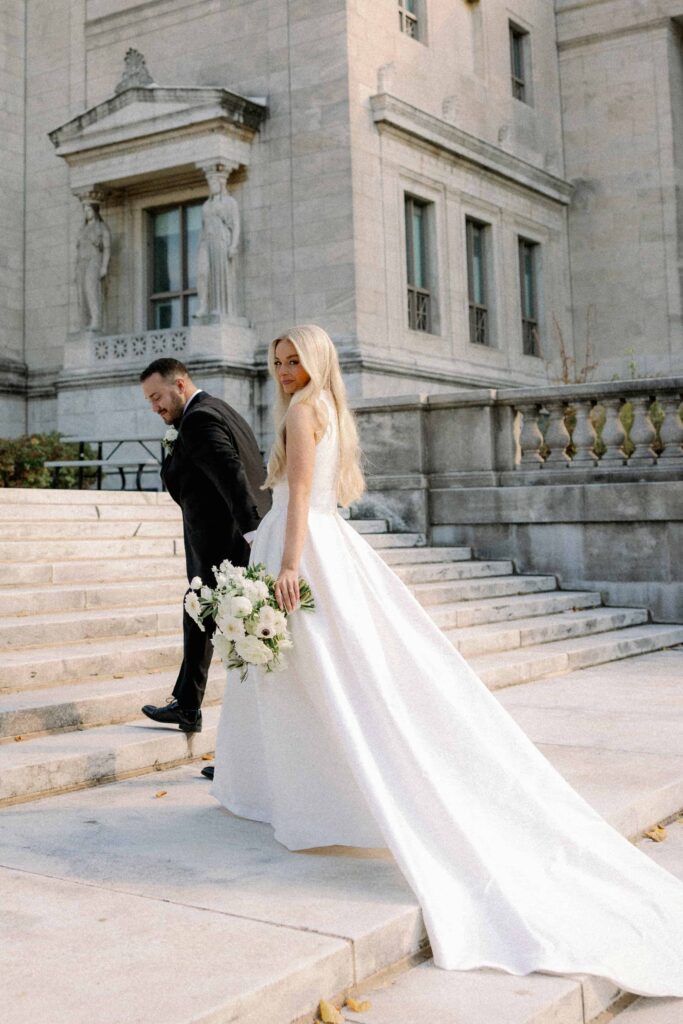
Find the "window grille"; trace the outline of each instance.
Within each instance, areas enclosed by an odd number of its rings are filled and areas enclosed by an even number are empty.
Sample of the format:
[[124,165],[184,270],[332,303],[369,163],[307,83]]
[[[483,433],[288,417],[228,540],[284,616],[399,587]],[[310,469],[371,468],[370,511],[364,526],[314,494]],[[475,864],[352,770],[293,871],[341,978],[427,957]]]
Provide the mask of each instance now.
[[432,325],[432,299],[429,285],[428,244],[429,217],[428,208],[430,204],[410,196],[405,196],[405,203],[407,277],[407,302],[408,324],[411,329],[431,333]]
[[415,39],[419,38],[419,25],[417,11],[417,6],[418,0],[398,0],[399,18],[399,25],[401,32]]
[[471,218],[466,219],[466,229],[470,341],[475,344],[490,345],[487,269],[489,226]]

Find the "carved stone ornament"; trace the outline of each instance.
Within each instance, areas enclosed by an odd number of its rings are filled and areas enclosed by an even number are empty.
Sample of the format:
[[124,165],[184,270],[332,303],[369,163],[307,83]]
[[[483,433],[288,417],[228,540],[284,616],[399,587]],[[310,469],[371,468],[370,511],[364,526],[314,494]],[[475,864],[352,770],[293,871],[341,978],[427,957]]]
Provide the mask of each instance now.
[[155,84],[153,79],[146,65],[145,58],[140,52],[133,48],[129,48],[124,59],[124,72],[121,79],[115,88],[115,95],[131,87],[140,87],[149,86]]

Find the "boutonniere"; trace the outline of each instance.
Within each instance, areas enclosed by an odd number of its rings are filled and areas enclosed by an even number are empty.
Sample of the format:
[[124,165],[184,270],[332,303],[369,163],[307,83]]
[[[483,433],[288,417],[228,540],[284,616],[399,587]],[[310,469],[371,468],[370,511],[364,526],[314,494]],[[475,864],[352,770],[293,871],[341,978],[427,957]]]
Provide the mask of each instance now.
[[174,426],[170,426],[167,430],[161,442],[163,448],[167,456],[171,456],[175,442],[178,436],[178,431]]

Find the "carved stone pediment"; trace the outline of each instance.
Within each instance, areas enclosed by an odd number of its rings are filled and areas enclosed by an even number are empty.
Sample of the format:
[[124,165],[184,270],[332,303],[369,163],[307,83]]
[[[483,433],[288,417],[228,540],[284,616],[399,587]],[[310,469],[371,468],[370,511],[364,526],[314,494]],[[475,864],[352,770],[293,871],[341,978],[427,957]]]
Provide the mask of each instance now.
[[139,181],[170,173],[177,176],[184,169],[196,175],[197,164],[211,162],[248,165],[251,142],[267,114],[266,100],[244,97],[220,87],[167,87],[152,84],[129,86],[52,131],[49,136],[59,156],[66,160],[70,169],[70,184],[74,193],[89,188],[127,188]]

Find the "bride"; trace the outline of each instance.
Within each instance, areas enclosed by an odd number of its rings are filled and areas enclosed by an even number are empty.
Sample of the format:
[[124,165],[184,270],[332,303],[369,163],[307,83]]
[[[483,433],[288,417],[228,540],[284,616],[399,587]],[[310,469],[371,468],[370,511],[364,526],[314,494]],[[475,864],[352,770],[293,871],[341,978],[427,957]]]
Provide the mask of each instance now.
[[213,796],[236,815],[273,824],[276,840],[293,850],[330,845],[388,847],[420,904],[436,964],[445,969],[497,968],[518,975],[534,972],[598,974],[630,992],[651,996],[683,996],[683,884],[611,828],[553,768],[446,639],[395,574],[336,510],[360,497],[363,487],[356,427],[348,407],[335,348],[320,326],[299,326],[276,339],[269,348],[269,370],[276,383],[275,436],[266,485],[273,487],[273,505],[254,534],[251,563],[264,563],[277,581],[278,602],[290,612],[297,606],[299,575],[310,582],[317,610],[293,615],[289,621],[293,643],[284,672],[269,674],[254,668],[243,685],[233,672],[227,687],[218,732]]

